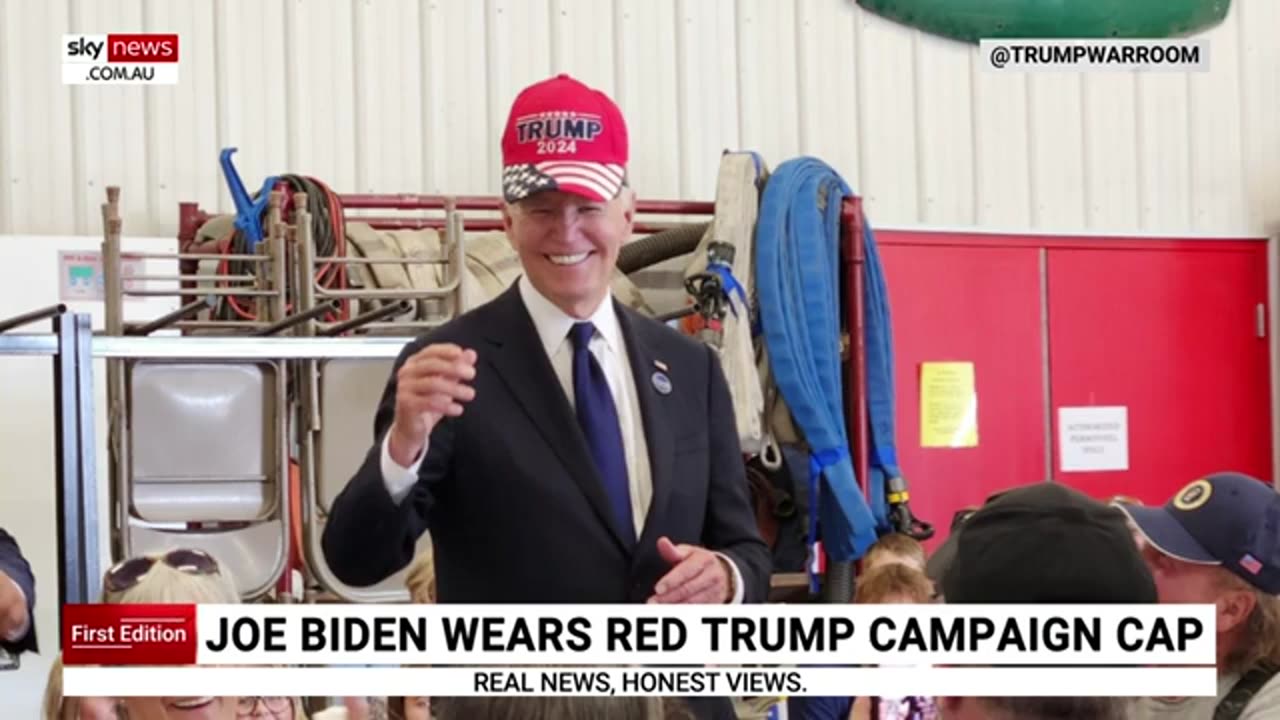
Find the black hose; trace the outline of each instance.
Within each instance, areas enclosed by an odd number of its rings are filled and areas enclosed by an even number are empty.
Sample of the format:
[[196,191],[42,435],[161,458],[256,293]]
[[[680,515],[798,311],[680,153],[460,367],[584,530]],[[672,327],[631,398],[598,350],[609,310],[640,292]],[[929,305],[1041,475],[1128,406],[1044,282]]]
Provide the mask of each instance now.
[[694,225],[683,225],[628,243],[622,247],[616,265],[619,270],[625,274],[629,274],[672,258],[694,252],[711,223],[703,223]]

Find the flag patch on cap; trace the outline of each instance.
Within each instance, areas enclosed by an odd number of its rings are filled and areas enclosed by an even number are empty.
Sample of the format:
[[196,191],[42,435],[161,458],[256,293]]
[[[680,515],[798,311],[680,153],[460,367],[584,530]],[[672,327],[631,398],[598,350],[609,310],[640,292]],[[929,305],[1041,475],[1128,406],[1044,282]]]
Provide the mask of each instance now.
[[1240,566],[1251,574],[1255,575],[1259,574],[1262,568],[1261,562],[1259,561],[1250,554],[1246,554],[1239,561]]

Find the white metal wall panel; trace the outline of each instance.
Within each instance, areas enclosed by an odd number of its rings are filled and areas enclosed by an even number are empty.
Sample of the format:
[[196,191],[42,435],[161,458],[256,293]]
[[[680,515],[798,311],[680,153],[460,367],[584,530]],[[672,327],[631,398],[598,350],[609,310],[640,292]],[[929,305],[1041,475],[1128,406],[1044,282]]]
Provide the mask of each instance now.
[[1036,73],[1028,77],[1028,99],[1030,126],[1032,219],[1036,227],[1084,227],[1085,194],[1083,165],[1084,145],[1080,94],[1081,74]]
[[[789,156],[796,155],[800,145],[798,119],[798,87],[805,83],[797,79],[796,7],[791,3],[781,3],[770,0],[740,0],[737,4],[738,120],[742,142],[776,166]],[[825,131],[835,132],[835,124],[829,124]]]
[[430,178],[432,190],[462,194],[495,193],[498,186],[498,135],[492,131],[494,117],[505,112],[489,109],[484,90],[487,79],[486,62],[485,4],[471,0],[463,2],[437,0],[422,3],[427,10],[424,38],[425,65],[429,68],[431,81],[423,98],[433,110],[434,123],[424,152],[439,159],[435,176]]
[[[718,170],[720,153],[725,149],[750,148],[739,136],[739,119],[740,115],[736,25],[731,20],[737,16],[733,0],[676,0],[677,27],[676,31],[679,141],[677,145],[681,164],[680,185],[674,188],[650,190],[647,195],[703,199],[712,197]],[[651,152],[671,152],[674,148],[669,145],[649,149],[638,148],[633,154],[639,157]],[[770,48],[766,47],[743,47],[742,52],[768,53]],[[772,165],[781,161],[777,158],[766,158]],[[780,113],[794,110],[778,107]],[[646,114],[640,116],[640,123],[648,119]]]
[[[974,90],[973,104],[976,206],[976,224],[980,226],[1032,227],[1031,210],[1031,188],[1030,121],[1028,109],[1028,81],[1025,75],[988,72],[976,67],[979,61],[972,56],[970,65]],[[963,138],[950,137],[951,141],[964,142]]]
[[1083,78],[1082,97],[1084,131],[1082,137],[1085,146],[1084,161],[1084,183],[1087,200],[1085,223],[1089,229],[1106,229],[1110,226],[1137,227],[1139,223],[1140,185],[1138,174],[1138,133],[1136,121],[1136,75],[1132,73],[1098,73]]
[[[308,2],[285,2],[285,77],[290,78],[286,90],[286,102],[291,111],[287,145],[290,162],[287,171],[319,178],[338,191],[355,192],[361,188],[356,180],[357,138],[365,134],[355,132],[357,113],[363,109],[355,100],[356,89],[354,51],[355,38],[353,6],[346,0],[308,0]],[[408,165],[420,172],[421,163],[397,161],[397,165]],[[419,101],[419,93],[411,92],[406,96],[415,102]],[[407,31],[417,31],[415,24]]]
[[[856,192],[861,192],[861,179],[859,175],[859,115],[857,85],[857,49],[853,15],[831,18],[828,0],[798,0],[796,4],[797,40],[797,119],[799,130],[799,154],[818,156],[838,171]],[[781,159],[769,158],[775,166]]]
[[1210,46],[1210,73],[1191,73],[1189,105],[1192,138],[1190,172],[1192,208],[1192,227],[1199,231],[1208,231],[1242,221],[1248,217],[1244,204],[1244,170],[1240,136],[1243,105],[1240,89],[1239,21],[1241,17],[1237,1],[1235,14],[1222,24],[1206,33]]
[[[484,147],[476,147],[476,151],[493,152],[487,161],[493,163],[492,176],[480,190],[488,195],[498,193],[500,155],[498,145],[505,126],[506,111],[521,89],[532,83],[550,76],[552,72],[552,32],[548,2],[528,2],[524,0],[490,0],[486,3],[487,93],[483,96],[487,102]],[[444,174],[444,166],[440,164],[434,177],[438,181],[431,185],[432,191],[453,192],[451,179]],[[439,137],[434,133],[426,133],[427,138]],[[455,98],[452,102],[469,102],[461,98]]]
[[[105,199],[105,188],[110,177],[130,191],[121,195],[121,215],[126,227],[146,227],[150,217],[148,165],[148,146],[144,88],[136,86],[91,87],[71,85],[73,172],[78,181],[71,187],[75,205],[75,233],[90,234],[101,230],[101,206]],[[95,32],[128,31],[144,26],[141,0],[110,0],[97,3],[74,3],[69,7],[71,32]]]
[[969,49],[959,43],[934,43],[917,33],[913,38],[916,79],[917,114],[914,124],[918,146],[918,205],[919,221],[926,224],[972,225],[975,221],[973,94]]
[[1175,232],[1192,228],[1191,146],[1192,142],[1190,114],[1188,109],[1189,85],[1186,75],[1166,74],[1147,74],[1139,77],[1137,100],[1141,227],[1146,230]]
[[[340,192],[498,192],[498,141],[507,109],[520,87],[564,71],[614,94],[628,115],[633,143],[632,182],[644,197],[710,199],[722,149],[757,149],[772,167],[799,154],[815,155],[835,167],[865,198],[877,224],[1150,232],[1268,232],[1280,226],[1280,59],[1280,4],[1270,0],[1234,0],[1228,22],[1207,32],[1211,70],[1206,73],[1014,74],[980,68],[976,48],[914,31],[862,11],[853,0],[386,0],[206,0],[179,4],[153,0],[0,0],[0,232],[97,233],[104,185],[122,185],[127,233],[168,235],[176,228],[178,201],[197,200],[207,209],[232,209],[216,160],[220,147],[238,146],[237,165],[251,190],[268,174],[300,173],[318,176]],[[71,31],[177,31],[182,41],[179,85],[148,88],[62,86],[56,38]]]
[[[644,123],[630,125],[629,130],[633,150],[630,168],[630,183],[637,193],[651,196],[656,192],[674,196],[680,185],[681,168],[678,73],[676,46],[676,16],[674,3],[654,3],[650,0],[619,0],[616,27],[618,81],[615,99],[626,116],[646,118]],[[507,107],[514,96],[514,88],[510,97],[505,97],[495,107]]]
[[551,42],[553,73],[566,72],[585,83],[612,96],[616,92],[614,3],[595,0],[551,0]]
[[[215,62],[215,90],[208,100],[217,113],[217,135],[219,147],[238,147],[234,162],[248,192],[255,192],[267,176],[289,172],[287,136],[291,130],[290,124],[296,113],[328,110],[325,106],[294,108],[292,114],[286,102],[285,51],[284,0],[265,0],[253,3],[219,2],[214,4]],[[220,209],[226,213],[234,210],[229,194],[222,191]],[[217,156],[216,152],[207,161],[208,172],[217,173]],[[164,148],[151,147],[151,152],[164,152]],[[73,0],[89,5],[91,0]],[[142,232],[141,227],[130,232]]]
[[3,153],[0,159],[4,217],[0,217],[0,231],[15,230],[31,234],[54,234],[75,230],[75,191],[86,180],[74,174],[73,147],[74,137],[69,89],[62,85],[60,39],[69,26],[68,5],[60,2],[19,2],[7,0],[2,18],[5,26],[0,34],[0,58],[6,78],[0,83],[4,93],[0,101],[0,114],[5,115]]
[[[170,233],[175,225],[178,202],[193,201],[206,208],[216,208],[224,186],[216,167],[218,152],[218,105],[215,94],[217,66],[215,51],[214,8],[212,3],[180,3],[146,2],[145,31],[178,33],[180,41],[180,84],[145,90],[146,121],[143,153],[146,159],[147,177],[146,189],[150,198],[150,216],[140,228],[135,222],[125,226],[129,235],[147,234],[149,227],[158,235]],[[142,193],[144,187],[122,186],[123,200]],[[102,180],[118,184],[120,175],[114,170]],[[101,230],[96,220],[82,232],[95,234]],[[100,186],[93,194],[100,198],[105,196]]]
[[[878,16],[859,12],[856,26],[860,155],[860,191],[866,199],[866,208],[873,222],[885,223],[896,217],[919,219],[918,192],[916,90],[912,33]],[[821,81],[814,77],[815,83],[821,87]]]
[[1280,72],[1276,72],[1280,65],[1280,2],[1252,2],[1238,9],[1240,16],[1241,58],[1240,65],[1243,105],[1241,109],[1243,146],[1245,165],[1245,201],[1250,210],[1249,223],[1251,227],[1265,227],[1272,233],[1280,231]]
[[421,163],[406,160],[420,158],[424,150],[422,96],[412,90],[423,86],[422,63],[404,61],[416,57],[422,47],[420,6],[417,0],[390,0],[376,3],[356,2],[353,22],[357,125],[360,129],[356,136],[356,162],[358,186],[362,192],[406,192],[405,188],[421,188],[425,184]]

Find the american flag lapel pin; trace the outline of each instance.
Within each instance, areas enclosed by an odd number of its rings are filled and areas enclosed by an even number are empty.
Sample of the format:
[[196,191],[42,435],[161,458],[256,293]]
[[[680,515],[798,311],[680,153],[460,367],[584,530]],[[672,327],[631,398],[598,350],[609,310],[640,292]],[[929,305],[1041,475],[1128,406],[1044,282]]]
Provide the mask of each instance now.
[[657,369],[651,377],[651,382],[658,393],[664,395],[671,394],[673,387],[670,379],[667,375],[668,367],[663,361],[654,360],[654,364]]

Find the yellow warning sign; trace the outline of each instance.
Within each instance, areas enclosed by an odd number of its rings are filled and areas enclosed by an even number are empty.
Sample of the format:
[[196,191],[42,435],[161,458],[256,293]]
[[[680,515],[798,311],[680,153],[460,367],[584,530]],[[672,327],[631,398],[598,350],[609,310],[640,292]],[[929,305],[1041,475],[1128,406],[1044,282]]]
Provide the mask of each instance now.
[[975,384],[975,371],[973,362],[924,362],[920,372],[921,431],[921,446],[926,447],[961,448],[976,447],[978,443],[977,410],[977,398]]

